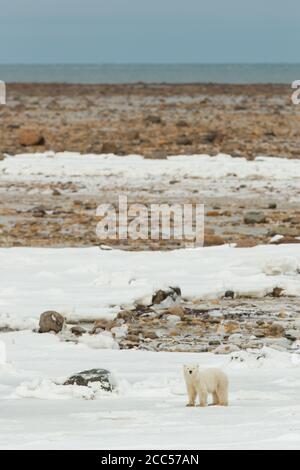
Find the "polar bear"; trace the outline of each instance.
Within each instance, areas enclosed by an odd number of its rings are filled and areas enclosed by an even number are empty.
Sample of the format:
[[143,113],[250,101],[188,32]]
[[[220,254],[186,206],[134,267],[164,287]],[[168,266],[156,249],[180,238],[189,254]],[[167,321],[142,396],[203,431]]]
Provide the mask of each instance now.
[[196,397],[199,396],[200,406],[204,408],[207,404],[207,399],[208,393],[211,393],[213,397],[213,401],[212,405],[228,406],[228,379],[225,373],[219,369],[215,368],[201,369],[197,364],[183,365],[184,375],[189,401],[187,406],[195,406]]

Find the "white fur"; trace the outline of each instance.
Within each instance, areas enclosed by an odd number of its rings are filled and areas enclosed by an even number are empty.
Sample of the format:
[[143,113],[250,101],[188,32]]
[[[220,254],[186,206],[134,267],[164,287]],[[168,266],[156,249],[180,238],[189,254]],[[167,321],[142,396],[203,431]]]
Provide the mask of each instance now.
[[213,405],[228,406],[228,379],[225,373],[219,369],[214,368],[202,369],[196,364],[191,364],[189,365],[184,365],[184,376],[186,384],[189,401],[187,406],[195,406],[196,398],[198,394],[200,405],[203,407],[207,405],[207,401],[208,393],[211,393],[213,397]]

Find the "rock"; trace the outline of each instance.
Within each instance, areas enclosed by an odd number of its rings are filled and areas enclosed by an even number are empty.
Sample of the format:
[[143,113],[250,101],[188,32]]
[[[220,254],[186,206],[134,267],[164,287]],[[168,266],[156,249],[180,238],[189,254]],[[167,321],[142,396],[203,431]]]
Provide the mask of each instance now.
[[45,144],[45,140],[43,136],[40,132],[36,130],[25,129],[20,132],[19,139],[19,141],[20,145],[25,146],[36,146],[43,145]]
[[184,120],[180,120],[178,121],[177,121],[176,125],[178,128],[189,127],[189,124]]
[[193,144],[193,140],[190,138],[186,136],[182,136],[180,137],[176,140],[176,144],[179,145],[191,145]]
[[108,142],[104,142],[101,147],[101,153],[104,154],[118,154],[119,150],[119,149],[115,143],[106,141]]
[[271,293],[269,295],[273,297],[281,297],[284,291],[284,289],[279,287],[275,287]]
[[234,299],[235,295],[235,292],[231,290],[229,290],[225,292],[224,296],[225,298],[229,298]]
[[278,245],[285,244],[298,244],[300,243],[300,239],[289,236],[283,236],[283,237],[272,242],[272,244]]
[[224,138],[224,134],[222,132],[216,131],[211,131],[205,134],[204,135],[202,139],[202,143],[206,144],[210,144],[218,142],[222,142]]
[[243,340],[243,334],[239,333],[235,333],[231,335],[230,335],[228,339],[228,341],[229,341],[235,344],[237,343],[238,344],[242,342]]
[[264,213],[265,212],[259,211],[249,211],[251,212],[247,212],[244,217],[244,223],[247,224],[257,224],[266,223],[266,217]]
[[31,211],[34,217],[43,217],[47,215],[46,208],[45,210],[44,206],[35,206]]
[[149,124],[161,124],[162,122],[161,117],[157,115],[149,115],[145,117],[145,122]]
[[153,340],[158,338],[158,336],[156,332],[152,331],[147,331],[143,333],[144,338],[153,339]]
[[39,324],[39,332],[41,333],[45,333],[53,331],[53,332],[57,333],[61,331],[63,327],[64,323],[64,318],[61,314],[54,311],[47,311],[43,313],[42,313],[40,317]]
[[169,287],[168,289],[164,290],[159,290],[154,293],[152,297],[152,304],[159,304],[161,303],[169,297],[172,301],[176,301],[181,295],[181,291],[179,287]]
[[264,334],[266,333],[260,330],[257,330],[253,332],[254,336],[257,338],[263,338],[267,335]]
[[134,141],[139,140],[140,136],[139,132],[138,131],[133,129],[134,130],[128,130],[128,132],[126,134],[127,139],[131,141]]
[[245,239],[239,239],[236,243],[236,248],[251,248],[255,246],[257,246],[257,241],[256,243],[255,239],[247,238]]
[[229,344],[225,345],[223,344],[219,346],[214,350],[212,352],[215,354],[229,354],[234,352],[239,351],[239,347],[236,345],[232,344]]
[[224,333],[228,335],[232,335],[232,334],[240,331],[240,325],[238,322],[230,321],[223,325],[224,331]]
[[287,317],[287,315],[284,309],[283,309],[279,312],[278,317],[282,319],[283,319]]
[[126,340],[130,342],[130,343],[134,343],[138,344],[140,342],[140,338],[139,335],[135,334],[129,334],[126,336]]
[[119,340],[125,338],[128,332],[128,327],[125,325],[121,325],[123,326],[116,326],[111,329],[111,334],[112,332],[113,337]]
[[285,330],[283,326],[278,323],[273,323],[270,327],[268,333],[269,331],[269,335],[273,337],[279,337],[284,336]]
[[100,384],[101,389],[105,391],[112,392],[115,387],[114,381],[112,379],[111,374],[108,370],[104,369],[90,369],[92,370],[87,370],[71,376],[64,383],[64,385],[70,385],[87,386],[91,383],[95,382]]
[[271,202],[270,204],[269,202],[268,208],[273,210],[277,209],[277,204],[273,202]]
[[128,310],[121,310],[117,315],[116,320],[120,320],[129,321],[133,319],[134,317],[134,313],[132,311]]
[[181,321],[181,317],[177,315],[171,314],[170,314],[166,316],[166,319],[169,324],[173,326],[180,322]]
[[213,234],[205,233],[204,240],[204,247],[214,246],[218,246],[223,245],[226,243],[224,239],[221,236]]
[[185,310],[182,306],[178,305],[174,305],[174,306],[169,307],[166,313],[172,315],[176,315],[182,318],[185,316]]
[[209,217],[218,217],[222,215],[219,211],[213,210],[209,210],[211,211],[207,211],[206,216]]
[[74,326],[71,328],[71,332],[76,336],[80,336],[85,333],[86,333],[86,329],[80,326]]
[[105,319],[100,319],[95,322],[93,327],[90,333],[93,334],[95,334],[99,329],[102,330],[110,331],[113,326],[114,326],[113,321]]
[[292,227],[290,223],[288,226],[277,226],[270,229],[269,234],[272,236],[281,235],[284,237],[290,237],[294,238],[295,237],[299,237],[299,229],[296,227]]
[[6,157],[2,154],[0,154],[0,161],[3,161]]
[[299,340],[300,338],[300,331],[295,329],[291,329],[285,332],[285,337],[290,340],[293,341]]

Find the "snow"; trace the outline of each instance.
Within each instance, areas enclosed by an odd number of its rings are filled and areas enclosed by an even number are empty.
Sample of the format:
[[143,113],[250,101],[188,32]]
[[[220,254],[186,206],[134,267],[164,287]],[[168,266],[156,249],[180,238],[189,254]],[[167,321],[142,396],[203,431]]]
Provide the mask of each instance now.
[[221,154],[213,157],[206,155],[191,155],[169,156],[168,158],[159,160],[145,159],[141,156],[137,155],[118,156],[110,154],[104,155],[82,155],[78,153],[66,152],[61,153],[48,152],[32,154],[23,154],[16,156],[9,156],[0,163],[0,169],[5,180],[17,176],[19,180],[34,179],[34,180],[53,179],[61,180],[61,176],[68,178],[73,177],[83,178],[90,175],[96,178],[100,176],[123,176],[125,172],[127,177],[144,178],[149,178],[166,174],[170,177],[177,176],[182,173],[189,177],[199,175],[202,179],[214,177],[220,179],[234,174],[238,179],[247,179],[252,177],[282,180],[287,179],[291,180],[300,178],[300,160],[259,156],[253,161],[249,161],[244,158],[234,158],[229,155]]
[[35,327],[40,314],[47,310],[55,310],[65,315],[69,320],[76,321],[83,319],[90,320],[104,317],[113,318],[122,306],[131,305],[136,301],[149,301],[154,290],[170,286],[177,286],[181,287],[183,297],[189,299],[209,299],[220,298],[228,290],[233,290],[238,296],[245,295],[262,298],[276,287],[284,288],[286,295],[300,296],[299,268],[300,264],[300,248],[298,243],[293,245],[271,245],[237,249],[231,246],[210,247],[178,250],[166,252],[132,252],[117,250],[102,250],[97,247],[87,248],[0,248],[0,327],[10,326],[21,329]]
[[[213,157],[206,155],[189,155],[171,156],[161,160],[146,159],[139,155],[116,156],[111,154],[107,155],[80,154],[71,152],[55,153],[50,151],[45,153],[23,154],[15,156],[7,156],[0,164],[1,184],[5,191],[26,191],[30,194],[51,194],[49,187],[38,188],[31,186],[38,183],[47,185],[51,183],[67,183],[72,182],[76,187],[76,195],[80,194],[111,191],[117,188],[126,195],[129,189],[131,196],[141,195],[141,191],[151,191],[152,196],[162,189],[165,195],[179,197],[189,193],[194,196],[195,191],[200,192],[199,197],[233,194],[237,196],[238,186],[243,182],[243,196],[253,197],[253,192],[261,192],[262,196],[272,198],[276,195],[285,194],[286,200],[295,203],[299,201],[300,160],[295,159],[291,160],[282,158],[259,156],[254,161],[249,161],[244,158],[234,158],[229,155],[220,154]],[[171,180],[177,181],[175,185],[168,185]],[[22,185],[26,183],[31,185],[25,189]],[[60,191],[68,193],[68,187]]]
[[[8,364],[0,366],[0,449],[107,449],[148,448],[179,449],[246,449],[291,449],[300,448],[300,408],[299,404],[300,384],[299,363],[295,363],[289,354],[268,349],[258,353],[246,352],[223,356],[210,354],[178,353],[158,353],[130,350],[96,350],[82,344],[60,342],[56,335],[25,332],[0,333],[0,340],[6,343]],[[199,363],[201,367],[222,367],[230,379],[230,407],[186,408],[186,394],[181,365],[192,362]],[[62,386],[63,380],[74,373],[94,367],[102,367],[112,371],[118,387],[114,393],[101,392],[94,387]]]

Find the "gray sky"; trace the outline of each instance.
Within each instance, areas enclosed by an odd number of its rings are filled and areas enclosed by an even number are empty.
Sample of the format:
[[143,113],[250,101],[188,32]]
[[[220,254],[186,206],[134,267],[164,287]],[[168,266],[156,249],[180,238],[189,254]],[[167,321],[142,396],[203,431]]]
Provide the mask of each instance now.
[[294,0],[39,0],[0,0],[0,63],[95,63],[212,62],[300,62],[300,0]]

